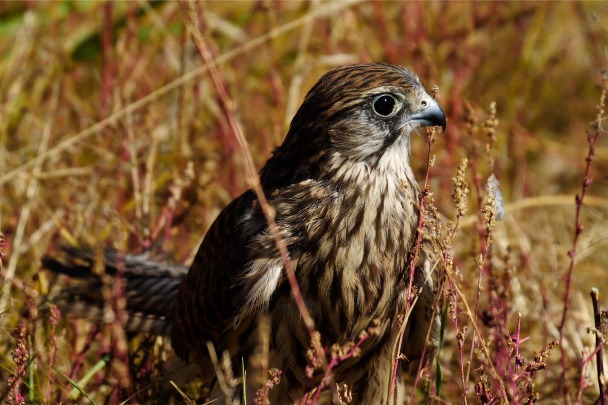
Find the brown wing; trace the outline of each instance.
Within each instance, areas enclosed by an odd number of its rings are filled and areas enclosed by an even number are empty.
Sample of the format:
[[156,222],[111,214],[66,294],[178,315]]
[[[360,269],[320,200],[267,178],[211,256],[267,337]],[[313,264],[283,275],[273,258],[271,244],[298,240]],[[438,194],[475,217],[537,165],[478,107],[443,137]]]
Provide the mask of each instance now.
[[[284,283],[283,264],[257,199],[252,191],[248,191],[228,205],[215,220],[200,246],[186,278],[179,291],[174,308],[172,334],[172,345],[176,353],[186,361],[191,354],[206,355],[206,342],[211,340],[218,352],[224,350],[243,350],[243,342],[238,340],[252,331],[246,330],[257,314],[272,307],[278,289]],[[314,215],[302,208],[302,201],[312,202],[329,198],[330,192],[311,180],[307,180],[273,190],[265,190],[270,203],[276,210],[276,222],[282,237],[288,248],[292,265],[296,268],[306,238],[304,228],[310,219],[324,210],[317,209]]]
[[[171,337],[174,350],[182,358],[187,360],[191,354],[201,354],[206,352],[205,342],[210,341],[221,346],[221,337],[234,319],[243,303],[246,288],[242,280],[246,266],[251,262],[251,248],[252,240],[266,229],[266,223],[258,206],[254,193],[248,191],[232,202],[223,210],[211,226],[200,247],[184,282],[180,287],[175,304]],[[256,255],[265,255],[263,251],[256,250]],[[268,255],[274,255],[273,251],[269,248]]]

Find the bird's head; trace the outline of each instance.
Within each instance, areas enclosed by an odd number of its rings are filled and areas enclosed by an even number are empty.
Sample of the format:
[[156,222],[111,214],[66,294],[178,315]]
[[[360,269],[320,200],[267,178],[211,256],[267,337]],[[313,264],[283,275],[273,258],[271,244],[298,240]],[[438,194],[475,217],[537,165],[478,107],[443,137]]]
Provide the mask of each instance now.
[[[293,119],[287,136],[282,146],[278,148],[267,166],[280,162],[299,167],[294,175],[299,171],[315,178],[314,167],[327,165],[328,159],[336,160],[336,156],[345,162],[360,163],[375,166],[390,150],[390,155],[400,156],[407,166],[410,135],[424,126],[440,126],[445,129],[446,119],[441,107],[425,90],[414,73],[405,68],[383,64],[362,64],[337,68],[325,74],[308,93],[302,105]],[[268,168],[261,172],[267,175]]]

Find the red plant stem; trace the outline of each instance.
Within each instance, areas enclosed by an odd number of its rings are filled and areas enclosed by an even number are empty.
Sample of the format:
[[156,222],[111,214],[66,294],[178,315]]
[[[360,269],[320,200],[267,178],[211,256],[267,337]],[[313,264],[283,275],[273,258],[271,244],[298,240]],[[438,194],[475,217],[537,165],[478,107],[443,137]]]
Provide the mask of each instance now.
[[564,297],[564,304],[562,316],[559,328],[559,336],[562,370],[561,377],[562,383],[561,383],[564,400],[566,404],[570,403],[567,374],[566,351],[564,345],[564,334],[567,315],[570,304],[570,297],[573,272],[576,254],[576,249],[579,237],[582,232],[583,228],[580,221],[580,217],[586,192],[592,181],[590,177],[590,168],[595,155],[595,144],[599,134],[599,129],[592,133],[587,130],[587,138],[589,146],[584,175],[581,194],[576,196],[575,227],[572,245],[568,253],[570,259],[569,263],[569,267],[566,274],[566,289]]
[[128,353],[128,345],[124,327],[127,321],[127,317],[124,298],[126,285],[125,270],[125,254],[123,250],[119,248],[117,257],[116,274],[111,281],[104,279],[104,283],[111,283],[101,288],[109,288],[109,294],[111,294],[111,307],[114,312],[114,318],[110,324],[111,332],[110,338],[112,358],[121,363],[122,366],[116,368],[115,375],[117,381],[113,388],[117,392],[124,389],[129,397],[133,392],[133,387],[130,374],[128,371],[129,364]]
[[323,377],[309,405],[315,405],[318,398],[323,389],[328,385],[331,380],[331,370],[336,366],[342,362],[350,358],[355,356],[362,343],[368,339],[370,335],[369,334],[365,334],[360,337],[358,341],[345,355],[341,356],[333,356],[328,364]]
[[[472,321],[476,324],[479,311],[479,306],[482,288],[482,280],[485,264],[488,258],[492,241],[492,232],[487,233],[482,229],[481,224],[483,221],[483,203],[481,181],[481,177],[478,171],[478,152],[477,147],[474,147],[474,158],[471,165],[473,173],[474,184],[477,194],[478,210],[480,218],[478,229],[480,240],[480,249],[481,253],[478,265],[479,270],[478,274],[475,307],[473,313],[474,318]],[[473,334],[469,356],[469,361],[466,373],[464,378],[465,382],[469,379],[471,367],[473,360],[473,356],[476,343],[476,335]],[[466,397],[466,386],[462,386],[465,390],[464,394]]]
[[293,296],[311,338],[316,330],[314,323],[306,306],[291,263],[286,245],[280,235],[278,227],[274,219],[274,210],[268,202],[264,193],[246,140],[233,112],[234,104],[230,98],[226,87],[205,42],[197,28],[199,26],[196,22],[199,18],[189,2],[190,12],[192,19],[192,31],[195,43],[209,70],[215,89],[218,93],[218,98],[220,102],[220,106],[239,145],[244,158],[247,177],[257,197],[268,224],[270,232],[274,239],[277,248],[280,253]]
[[[579,385],[574,403],[577,404],[582,404],[582,394],[584,390],[589,384],[586,379],[585,374],[585,368],[588,363],[592,361],[594,356],[596,356],[601,346],[595,348],[593,352],[591,352],[588,356],[581,359],[581,363],[579,381]],[[599,404],[599,399],[594,404]]]
[[[484,243],[482,245],[482,253],[480,262],[478,264],[479,269],[477,283],[477,288],[474,311],[473,312],[473,317],[472,321],[476,324],[479,311],[479,305],[481,296],[482,286],[482,280],[484,265],[486,263],[489,252],[489,248],[491,243],[491,232],[487,237],[483,239]],[[476,343],[476,336],[477,335],[473,334],[471,345],[471,349],[469,355],[469,361],[466,374],[465,375],[465,380],[469,380],[468,379],[470,375],[471,365],[473,362],[473,356]]]
[[[461,381],[463,390],[462,395],[462,403],[467,405],[467,388],[464,369],[463,349],[464,335],[462,339],[457,339],[458,350],[459,358],[459,362],[461,377]],[[455,306],[454,310],[456,311],[456,306],[458,301],[457,293],[455,289],[452,284],[452,280],[448,279],[453,305]],[[458,323],[458,319],[456,315],[454,318],[454,325],[457,332],[464,334],[466,331],[460,331]]]
[[604,383],[603,350],[603,340],[601,335],[599,332],[601,325],[601,313],[599,305],[599,291],[597,288],[593,288],[590,293],[593,305],[594,315],[594,320],[596,331],[596,361],[598,381],[599,391],[599,401],[601,405],[607,405],[606,391]]
[[103,7],[103,18],[102,41],[102,73],[101,104],[100,108],[101,114],[101,118],[107,117],[110,110],[110,106],[112,95],[114,65],[112,62],[112,41],[113,19],[113,1],[107,1]]
[[[316,346],[314,350],[318,353],[325,353],[320,344],[315,343],[314,335],[317,331],[313,320],[307,308],[293,268],[285,242],[281,236],[280,231],[275,221],[275,210],[270,205],[265,195],[258,176],[249,147],[241,128],[234,114],[234,104],[229,95],[228,91],[204,40],[198,28],[198,16],[194,8],[193,1],[188,2],[192,33],[195,43],[208,69],[220,103],[220,107],[229,124],[231,130],[236,139],[241,151],[248,180],[258,199],[276,247],[280,254],[285,272],[290,286],[291,292],[299,312],[306,327],[312,344]],[[328,366],[326,357],[322,356],[322,366],[325,370]],[[336,389],[332,384],[331,388]]]
[[518,313],[517,317],[517,329],[515,335],[510,335],[511,340],[514,345],[515,352],[514,361],[514,372],[510,366],[510,362],[507,363],[506,371],[510,376],[510,380],[512,387],[512,392],[516,392],[519,381],[521,381],[517,377],[519,373],[520,365],[520,346],[522,342],[521,337],[521,313]]
[[[481,288],[484,266],[488,253],[488,239],[482,226],[483,220],[483,202],[481,180],[481,176],[478,169],[479,155],[477,145],[474,143],[472,153],[471,166],[472,176],[477,198],[479,221],[477,225],[477,229],[480,241],[480,251],[483,256],[478,266],[479,270],[478,275],[476,296],[472,322],[477,323],[477,318],[480,298],[481,296]],[[476,346],[476,335],[472,335],[471,350],[469,354],[469,360],[466,372],[463,376],[463,400],[466,400],[468,387],[465,383],[469,379],[471,368],[474,350]],[[460,346],[459,350],[463,350]]]
[[[462,403],[467,405],[467,399],[466,397],[467,393],[465,381],[464,365],[463,360],[463,341],[458,340],[457,343],[458,347],[459,359],[459,363],[461,375],[461,381],[463,390],[462,397]],[[452,284],[451,279],[448,278],[449,289],[454,308],[455,313],[457,309],[457,294]],[[451,237],[449,240],[449,245],[452,245],[453,239],[457,229],[459,228],[461,218],[457,216],[456,221],[451,231]],[[455,330],[459,332],[459,328],[457,316],[455,316],[453,322],[454,322]],[[444,258],[447,261],[446,253],[444,251]]]
[[515,345],[515,373],[517,374],[519,371],[519,352],[521,340],[520,341],[521,325],[521,313],[518,313],[517,331]]
[[[409,281],[407,302],[404,314],[403,322],[407,322],[407,314],[409,313],[414,297],[412,293],[413,283],[415,270],[415,266],[422,241],[422,229],[424,225],[424,217],[423,212],[429,177],[431,156],[431,147],[434,141],[432,136],[428,136],[427,168],[423,190],[420,194],[419,213],[417,235],[414,251],[414,255],[410,258]],[[392,373],[390,393],[389,398],[393,397],[396,386],[396,381],[398,366],[400,358],[400,352],[403,339],[403,335],[405,331],[405,327],[402,327],[399,336],[397,348],[397,355],[394,362]]]
[[[410,397],[408,403],[414,403],[414,396],[417,385],[421,376],[421,371],[423,367],[426,353],[426,346],[425,346],[420,357],[417,370]],[[436,312],[439,308],[437,302],[434,306],[433,311],[431,315],[431,320],[436,316]],[[442,279],[441,285],[436,289],[439,291],[443,291],[445,279]],[[429,327],[425,340],[428,341],[432,330],[433,329]],[[436,349],[439,350],[439,347]],[[438,352],[436,355],[438,356]]]
[[[52,369],[55,363],[56,358],[57,344],[57,339],[56,330],[58,322],[60,318],[61,314],[60,310],[53,304],[51,304],[49,310],[49,323],[51,327],[50,331],[49,346],[49,358],[48,363],[50,368]],[[51,403],[51,398],[54,386],[55,374],[51,371],[49,374],[49,381],[45,395],[45,403]]]

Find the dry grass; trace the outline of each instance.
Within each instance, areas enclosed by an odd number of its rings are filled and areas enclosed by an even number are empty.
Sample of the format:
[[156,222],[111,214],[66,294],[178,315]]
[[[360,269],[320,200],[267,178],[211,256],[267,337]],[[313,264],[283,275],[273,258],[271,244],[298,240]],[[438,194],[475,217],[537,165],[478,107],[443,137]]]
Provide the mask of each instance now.
[[[582,204],[569,301],[560,347],[534,359],[559,337],[575,226],[575,194],[580,194],[588,156],[587,131],[596,131],[603,73],[608,67],[608,3],[471,3],[467,2],[405,3],[326,3],[314,2],[198,3],[199,29],[207,40],[258,168],[281,141],[290,120],[308,88],[331,66],[362,61],[383,61],[411,67],[428,87],[437,84],[449,120],[446,134],[435,138],[429,184],[436,206],[446,219],[442,230],[455,229],[446,239],[452,246],[451,299],[439,359],[416,386],[415,404],[428,396],[435,402],[497,402],[502,391],[511,403],[525,402],[528,379],[542,400],[592,402],[599,396],[593,355],[596,337],[586,330],[594,325],[590,289],[598,287],[601,307],[608,308],[608,134],[600,129],[588,175],[593,179]],[[188,29],[187,8],[181,3],[3,2],[0,9],[0,226],[6,240],[2,269],[1,326],[0,395],[16,404],[21,394],[37,403],[67,402],[75,380],[90,401],[118,403],[144,388],[131,402],[163,401],[157,392],[168,392],[180,399],[177,389],[145,384],[155,380],[154,367],[147,369],[142,338],[123,337],[115,328],[57,319],[57,313],[38,310],[43,296],[56,287],[56,280],[40,270],[40,258],[63,243],[109,246],[136,252],[149,248],[168,253],[177,262],[188,262],[213,218],[226,203],[248,187],[245,163],[219,97]],[[486,180],[492,173],[499,179],[507,214],[489,230]],[[459,206],[452,199],[457,168],[465,156],[468,160],[463,179],[469,186],[466,213],[455,223]],[[425,177],[427,144],[422,137],[413,140],[412,162],[420,180]],[[154,362],[160,357],[160,343],[151,341]],[[185,392],[193,392],[193,383],[177,384]],[[605,113],[600,124],[608,128]],[[490,104],[496,102],[495,120]]]

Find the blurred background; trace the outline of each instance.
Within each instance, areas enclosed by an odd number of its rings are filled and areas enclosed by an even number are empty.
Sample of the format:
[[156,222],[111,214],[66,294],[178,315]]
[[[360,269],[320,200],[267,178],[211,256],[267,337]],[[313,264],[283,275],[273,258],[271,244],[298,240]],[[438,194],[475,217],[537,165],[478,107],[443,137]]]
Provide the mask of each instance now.
[[[190,6],[198,16],[198,27],[215,59],[258,169],[281,141],[306,92],[326,70],[344,64],[379,61],[411,67],[430,91],[435,85],[448,121],[446,133],[436,137],[431,149],[430,187],[447,231],[456,222],[452,180],[463,158],[467,157],[466,176],[470,190],[467,215],[461,218],[450,242],[461,290],[471,308],[477,308],[475,320],[465,314],[461,300],[455,303],[457,322],[446,320],[444,345],[426,386],[418,388],[435,401],[461,402],[464,398],[456,335],[464,339],[465,369],[471,358],[471,371],[465,385],[469,401],[485,400],[476,390],[480,381],[496,391],[497,384],[478,370],[490,361],[505,369],[503,376],[512,376],[515,362],[503,337],[515,331],[521,313],[521,339],[531,338],[517,347],[526,363],[559,336],[575,223],[575,195],[580,194],[589,153],[588,133],[599,132],[588,176],[592,179],[580,211],[580,233],[561,348],[549,352],[544,369],[533,376],[539,398],[564,401],[562,376],[565,363],[568,398],[594,401],[598,393],[594,362],[583,361],[595,348],[590,288],[598,287],[602,308],[608,307],[608,142],[606,114],[599,110],[608,68],[608,2],[328,2],[310,1],[169,2],[35,1],[0,3],[0,229],[6,240],[2,271],[0,389],[16,367],[9,354],[15,348],[18,322],[24,322],[36,375],[29,380],[38,402],[66,398],[71,386],[61,373],[79,380],[111,345],[113,331],[101,328],[87,340],[86,326],[63,320],[56,330],[38,306],[59,280],[41,270],[40,259],[63,245],[114,247],[132,252],[152,250],[170,260],[187,265],[212,220],[228,202],[248,188],[241,153],[191,33]],[[486,180],[491,173],[498,178],[506,209],[505,219],[495,225],[486,262],[481,267],[475,262],[487,245],[482,217]],[[115,361],[84,387],[94,400],[122,398]],[[428,144],[423,134],[413,139],[411,162],[420,180],[427,171]],[[472,347],[473,321],[487,342],[492,358]],[[483,290],[477,303],[479,267]],[[48,367],[52,346],[55,368]],[[61,337],[53,344],[48,336]]]

